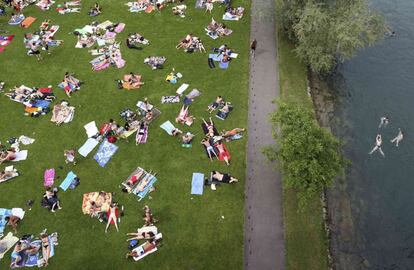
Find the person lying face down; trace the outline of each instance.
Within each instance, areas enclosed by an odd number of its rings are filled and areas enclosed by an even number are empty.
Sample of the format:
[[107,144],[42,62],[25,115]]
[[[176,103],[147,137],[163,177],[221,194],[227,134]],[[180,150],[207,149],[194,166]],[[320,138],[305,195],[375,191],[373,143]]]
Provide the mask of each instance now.
[[15,151],[13,150],[6,150],[8,151],[4,151],[0,153],[0,164],[4,163],[2,162],[10,161],[14,160],[16,157]]

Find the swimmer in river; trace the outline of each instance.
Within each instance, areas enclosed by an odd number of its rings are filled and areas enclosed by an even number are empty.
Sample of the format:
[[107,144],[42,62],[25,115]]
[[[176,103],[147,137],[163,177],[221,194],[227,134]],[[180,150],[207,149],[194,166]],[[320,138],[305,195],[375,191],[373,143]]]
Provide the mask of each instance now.
[[399,127],[398,131],[399,129],[399,132],[397,136],[393,139],[392,138],[391,143],[395,143],[397,148],[399,146],[399,142],[403,140],[404,134]]
[[380,119],[380,123],[378,128],[382,128],[383,127],[385,128],[389,123],[389,118],[384,116],[385,117],[381,117]]
[[384,158],[385,156],[385,155],[382,150],[381,148],[382,142],[382,138],[380,134],[379,133],[376,137],[376,140],[374,148],[369,152],[370,155],[376,151],[378,150]]

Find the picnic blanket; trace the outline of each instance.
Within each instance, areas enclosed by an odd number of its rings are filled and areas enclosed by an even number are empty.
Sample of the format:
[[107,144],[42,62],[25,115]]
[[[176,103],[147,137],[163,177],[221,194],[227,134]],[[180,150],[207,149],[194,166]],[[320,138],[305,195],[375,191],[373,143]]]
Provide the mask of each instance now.
[[105,166],[116,152],[118,150],[118,146],[109,142],[106,140],[104,140],[100,146],[97,153],[95,154],[94,158],[98,163],[101,167],[105,167]]
[[204,194],[203,193],[204,181],[204,174],[200,173],[193,173],[192,180],[191,194],[200,195]]
[[174,125],[169,121],[167,121],[163,123],[160,127],[164,130],[170,135],[172,136],[173,134],[172,132],[176,129]]
[[148,134],[148,126],[146,126],[144,127],[142,133],[140,129],[138,129],[138,132],[136,134],[136,142],[137,146],[139,144],[145,144],[147,142]]
[[53,169],[49,169],[45,170],[44,175],[44,187],[49,187],[53,186],[54,182],[55,174],[55,169],[51,168]]
[[84,157],[88,157],[87,156],[99,143],[99,141],[93,138],[88,138],[86,142],[79,148],[78,153]]
[[13,233],[9,232],[4,238],[0,240],[0,261],[8,251],[18,242],[19,238],[14,236]]
[[[103,192],[94,192],[86,193],[83,195],[82,208],[83,213],[88,215],[92,214],[91,209],[92,204],[90,203],[95,202],[98,208],[99,207],[100,207],[102,212],[106,212],[109,208],[111,203],[112,203],[112,194],[107,192],[101,191]],[[99,203],[98,201],[97,203],[98,199],[99,197]]]
[[180,100],[180,98],[177,94],[177,96],[162,96],[161,98],[161,102],[162,104],[166,104],[170,103],[170,104],[174,103],[178,103]]
[[24,28],[29,28],[36,20],[36,18],[32,17],[28,17],[26,18],[21,22],[21,26]]
[[92,138],[90,137],[94,136],[99,133],[99,131],[96,125],[95,121],[92,121],[88,123],[89,124],[84,125],[84,127],[86,131],[88,138]]
[[67,175],[66,177],[61,184],[60,187],[63,191],[66,191],[77,176],[73,171],[70,171]]

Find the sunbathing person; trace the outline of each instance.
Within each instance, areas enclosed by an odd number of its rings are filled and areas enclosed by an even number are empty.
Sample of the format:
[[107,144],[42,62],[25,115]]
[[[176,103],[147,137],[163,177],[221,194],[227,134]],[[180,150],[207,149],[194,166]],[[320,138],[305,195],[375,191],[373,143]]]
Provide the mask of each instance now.
[[221,160],[224,160],[227,165],[229,166],[230,164],[230,156],[224,144],[220,141],[215,145],[219,153],[218,152],[220,161]]
[[162,69],[164,62],[165,64],[166,58],[162,56],[151,56],[144,59],[144,64],[147,64],[151,66],[153,70],[158,69]]
[[147,239],[151,239],[155,237],[155,235],[154,233],[150,231],[151,232],[143,232],[131,233],[127,233],[127,235],[131,236],[135,236],[126,240],[128,241],[136,240]]
[[12,262],[10,265],[10,269],[11,267],[12,269],[18,267],[19,263],[21,262],[23,258],[22,257],[22,251],[24,251],[23,248],[23,243],[20,241],[18,241],[15,246],[11,254]]
[[[160,242],[160,241],[155,239],[151,239],[144,243],[144,245],[142,246],[144,254],[158,247],[156,246],[159,246]],[[133,258],[138,257],[143,255],[139,253],[138,252],[134,250],[126,254],[126,258],[133,257]]]
[[48,234],[44,233],[43,232],[40,236],[41,242],[42,252],[42,256],[44,260],[45,264],[45,266],[48,266],[48,261],[50,257],[51,249],[50,245],[51,245]]
[[116,212],[118,209],[117,205],[113,203],[112,203],[108,211],[109,211],[109,214],[107,223],[105,231],[106,234],[111,223],[113,222],[118,233],[119,231],[117,223],[117,219]]
[[211,113],[215,110],[220,106],[222,105],[224,101],[222,97],[221,96],[217,96],[215,101],[208,106],[207,110],[210,114]]
[[16,157],[15,151],[13,150],[6,150],[8,151],[4,151],[0,153],[0,164],[4,163],[2,162],[10,161],[14,160]]
[[15,172],[13,171],[6,171],[4,170],[0,172],[0,183],[5,181],[14,176],[15,174]]
[[206,127],[207,131],[208,131],[206,135],[208,135],[210,137],[214,137],[215,133],[214,128],[214,123],[211,118],[210,116],[209,121],[209,123],[206,122],[204,118],[202,120],[204,124]]
[[155,225],[153,224],[159,221],[153,217],[151,210],[148,205],[145,205],[143,209],[144,210],[144,214],[143,219],[145,223],[144,226],[150,226]]
[[221,133],[221,136],[224,137],[224,138],[233,136],[237,134],[245,131],[245,129],[243,128],[234,128],[234,129],[227,131],[223,130]]
[[185,5],[179,5],[172,8],[172,13],[175,15],[177,15],[183,18],[185,17],[185,12],[187,8],[187,6]]
[[126,41],[127,47],[131,49],[132,48],[137,47],[137,44],[149,45],[149,41],[142,36],[141,34],[137,33],[132,33],[130,34],[129,34],[127,39]]
[[119,88],[122,88],[130,90],[131,89],[135,89],[145,84],[144,82],[141,82],[141,76],[137,75],[133,74],[135,73],[130,72],[130,74],[123,77],[128,79],[126,81],[122,80],[118,80],[118,84]]
[[48,188],[43,196],[43,198],[47,204],[47,206],[51,212],[55,212],[56,209],[62,209],[62,207],[60,205],[60,200],[59,200],[57,195],[58,191],[59,190],[55,189]]
[[212,156],[212,154],[216,156],[218,159],[218,156],[214,149],[214,148],[211,144],[208,138],[204,138],[201,142],[201,144],[205,146],[207,153],[211,161],[213,161]]
[[212,171],[212,181],[215,182],[230,183],[234,183],[238,182],[238,179],[234,177],[227,173],[223,173],[216,171]]

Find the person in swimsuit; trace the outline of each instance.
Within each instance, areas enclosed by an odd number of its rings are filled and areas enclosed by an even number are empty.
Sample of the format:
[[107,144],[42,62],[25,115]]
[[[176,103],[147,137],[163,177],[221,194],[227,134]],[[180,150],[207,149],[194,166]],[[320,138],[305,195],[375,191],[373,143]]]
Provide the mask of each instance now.
[[15,233],[17,233],[17,226],[19,222],[21,219],[19,217],[11,215],[11,216],[6,217],[5,220],[7,222],[6,224],[12,227]]
[[225,163],[229,166],[230,164],[230,160],[229,162],[230,157],[226,149],[225,148],[224,144],[220,141],[216,144],[216,147],[219,152],[219,157],[220,159],[225,161]]
[[221,173],[217,171],[212,171],[212,181],[220,182],[225,183],[234,183],[238,182],[238,179],[234,177],[227,173]]
[[230,137],[242,132],[246,131],[245,130],[244,128],[234,128],[234,129],[227,131],[223,130],[221,133],[221,136],[224,137]]
[[215,101],[211,104],[208,106],[207,110],[210,114],[220,106],[223,102],[223,98],[221,96],[217,96]]
[[15,151],[7,150],[9,151],[3,151],[0,155],[0,164],[1,164],[6,161],[11,161],[15,159],[16,157]]
[[11,268],[15,268],[19,264],[22,259],[20,253],[23,249],[22,248],[22,242],[20,241],[18,241],[15,246],[11,254],[11,257],[13,261],[10,266]]
[[201,142],[201,144],[205,146],[207,153],[211,161],[213,161],[212,156],[213,153],[218,159],[218,156],[213,147],[210,143],[208,139],[206,138],[204,138]]
[[403,140],[404,136],[404,134],[399,127],[398,131],[399,129],[399,132],[397,136],[393,139],[392,138],[391,143],[395,143],[397,148],[399,146],[399,142]]
[[117,208],[116,204],[112,203],[109,210],[109,214],[107,223],[105,231],[106,234],[107,232],[107,231],[112,221],[114,222],[115,227],[117,231],[118,232],[119,232],[118,225],[117,226],[117,221],[116,212]]
[[128,242],[132,240],[150,239],[151,239],[155,237],[155,234],[153,232],[149,231],[150,232],[131,233],[127,233],[127,235],[131,236],[135,236],[126,240],[128,241]]
[[43,232],[40,236],[41,240],[42,254],[45,264],[45,266],[48,266],[48,261],[50,257],[50,251],[51,253],[49,238],[48,234],[44,233]]
[[378,150],[384,158],[385,156],[385,155],[382,150],[381,148],[382,142],[382,138],[380,134],[379,133],[376,137],[376,141],[374,147],[369,153],[370,155],[376,151]]
[[213,137],[215,134],[214,127],[214,123],[211,118],[210,116],[209,121],[209,123],[206,122],[204,118],[202,118],[202,120],[207,130],[207,134],[209,137]]

